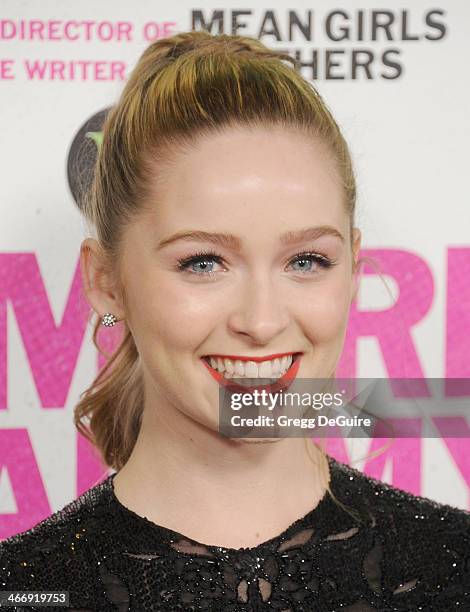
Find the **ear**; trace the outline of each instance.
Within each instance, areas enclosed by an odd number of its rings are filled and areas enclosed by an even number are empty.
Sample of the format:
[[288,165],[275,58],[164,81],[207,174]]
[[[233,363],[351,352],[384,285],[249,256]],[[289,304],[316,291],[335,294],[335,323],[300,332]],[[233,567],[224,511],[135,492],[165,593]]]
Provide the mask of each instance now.
[[80,254],[80,265],[83,288],[89,303],[95,312],[101,317],[108,312],[114,314],[118,320],[124,319],[125,313],[122,302],[122,298],[119,294],[111,275],[111,271],[107,269],[102,250],[97,240],[91,238],[87,238],[81,243]]
[[356,299],[359,286],[359,277],[358,272],[359,264],[358,266],[360,247],[361,249],[361,241],[362,237],[361,232],[358,228],[354,227],[352,235],[352,252],[353,262],[352,267],[353,279],[350,303]]

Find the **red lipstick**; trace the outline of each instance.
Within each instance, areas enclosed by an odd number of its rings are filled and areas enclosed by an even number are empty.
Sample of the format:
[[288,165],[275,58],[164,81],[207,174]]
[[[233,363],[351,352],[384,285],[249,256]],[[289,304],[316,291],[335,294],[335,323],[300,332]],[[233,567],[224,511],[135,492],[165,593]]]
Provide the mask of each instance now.
[[225,355],[215,354],[207,355],[207,357],[211,357],[224,359],[225,358],[233,360],[249,361],[260,362],[273,360],[277,358],[282,358],[282,357],[291,355],[294,356],[300,354],[295,352],[290,352],[286,353],[281,353],[269,355],[261,357],[248,356],[232,355]]
[[[206,362],[204,358],[202,360],[212,377],[221,385],[235,391],[249,393],[252,389],[265,390],[269,392],[274,392],[287,389],[293,382],[297,374],[300,364],[300,357],[301,353],[286,353],[276,355],[270,358],[275,358],[279,356],[290,355],[296,356],[296,357],[290,367],[283,376],[278,379],[272,384],[248,386],[236,384],[232,379],[225,378],[222,373],[214,369]],[[250,357],[244,360],[251,361],[264,361],[269,360],[265,357],[256,359]],[[224,356],[228,358],[232,359],[234,357]],[[242,359],[239,357],[235,357],[235,359]]]

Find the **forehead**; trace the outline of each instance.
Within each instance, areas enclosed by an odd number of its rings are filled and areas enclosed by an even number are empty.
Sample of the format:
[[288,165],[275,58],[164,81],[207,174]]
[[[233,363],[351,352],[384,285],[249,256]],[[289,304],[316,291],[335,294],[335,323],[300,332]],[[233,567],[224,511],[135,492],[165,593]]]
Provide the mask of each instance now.
[[[318,140],[295,131],[280,127],[264,128],[232,128],[197,139],[190,149],[173,157],[171,164],[163,170],[164,180],[155,183],[148,211],[160,220],[176,224],[180,222],[194,226],[201,223],[212,222],[222,216],[227,220],[235,220],[237,214],[243,213],[246,221],[247,215],[257,222],[271,214],[280,215],[291,224],[300,216],[308,215],[318,223],[344,223],[345,213],[341,180],[330,153],[323,143]],[[155,172],[159,169],[156,163]]]

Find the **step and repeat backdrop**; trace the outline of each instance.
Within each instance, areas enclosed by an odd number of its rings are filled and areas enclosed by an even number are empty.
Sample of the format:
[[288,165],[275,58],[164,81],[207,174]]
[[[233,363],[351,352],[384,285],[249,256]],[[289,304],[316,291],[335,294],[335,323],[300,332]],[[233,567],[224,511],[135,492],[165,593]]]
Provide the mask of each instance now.
[[[0,539],[24,530],[60,508],[107,475],[107,469],[73,425],[73,406],[104,363],[92,343],[92,327],[87,322],[87,305],[80,293],[79,247],[87,233],[76,202],[78,183],[86,178],[83,151],[93,160],[97,140],[85,135],[99,129],[107,109],[112,106],[143,49],[154,40],[191,29],[254,36],[273,48],[287,50],[300,60],[302,74],[317,86],[342,128],[352,150],[358,182],[357,224],[363,232],[362,255],[373,259],[377,265],[364,265],[359,293],[351,309],[348,332],[337,375],[368,378],[470,378],[470,214],[468,166],[470,74],[468,70],[470,5],[460,0],[442,2],[365,0],[333,3],[322,1],[252,3],[139,0],[83,0],[79,2],[3,0],[0,7],[0,462]],[[395,439],[377,458],[368,456],[391,442],[386,439],[330,439],[326,448],[335,457],[400,488],[462,508],[469,508],[470,459],[468,419],[460,422],[461,435],[446,436],[446,431]],[[111,330],[104,330],[101,343],[111,347],[118,340]]]

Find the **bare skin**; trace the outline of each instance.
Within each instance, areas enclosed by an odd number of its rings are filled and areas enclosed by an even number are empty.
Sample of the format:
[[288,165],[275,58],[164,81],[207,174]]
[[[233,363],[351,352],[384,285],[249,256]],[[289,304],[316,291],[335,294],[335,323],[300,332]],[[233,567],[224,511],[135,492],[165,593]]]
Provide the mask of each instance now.
[[[206,544],[235,548],[255,546],[277,535],[316,506],[325,493],[329,477],[317,446],[311,445],[316,464],[307,456],[303,438],[265,439],[228,439],[218,434],[218,385],[201,360],[201,356],[226,354],[260,357],[278,353],[303,352],[297,377],[332,378],[342,350],[350,305],[357,291],[355,268],[361,241],[360,230],[354,228],[352,245],[339,175],[324,148],[301,135],[281,128],[233,129],[200,141],[193,151],[180,155],[147,207],[125,228],[119,272],[123,287],[114,287],[101,262],[99,243],[90,237],[83,241],[81,251],[83,281],[88,300],[99,316],[109,311],[128,322],[141,357],[146,393],[142,427],[130,459],[115,477],[115,494],[122,504],[150,520]],[[303,238],[287,246],[279,239],[284,232],[329,225],[343,236],[325,235],[315,239]],[[214,244],[201,237],[166,241],[182,230],[231,234],[239,239],[239,250],[235,244]],[[309,251],[337,261],[329,270],[298,255]],[[222,259],[206,256],[181,271],[177,262],[210,249]]]

